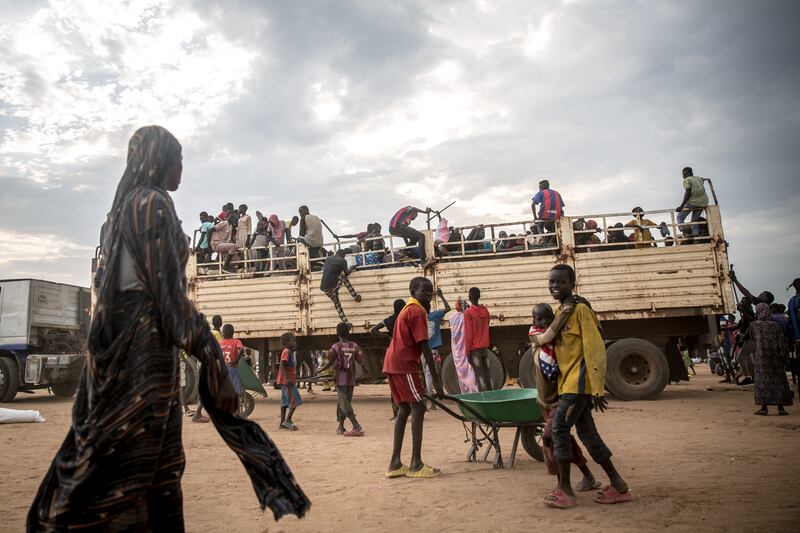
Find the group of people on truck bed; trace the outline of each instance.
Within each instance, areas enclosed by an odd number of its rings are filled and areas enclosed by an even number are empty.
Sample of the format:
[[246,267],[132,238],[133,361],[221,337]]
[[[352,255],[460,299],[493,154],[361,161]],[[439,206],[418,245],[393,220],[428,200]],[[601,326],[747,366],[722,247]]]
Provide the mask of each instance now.
[[[542,180],[531,205],[535,222],[519,233],[503,231],[488,236],[484,225],[465,228],[451,227],[439,212],[428,207],[424,209],[405,205],[391,217],[388,227],[389,235],[403,239],[405,246],[398,249],[388,247],[379,222],[369,223],[364,231],[340,236],[328,228],[335,239],[356,239],[355,244],[338,248],[354,267],[393,264],[408,259],[421,261],[424,265],[434,258],[427,258],[426,234],[412,226],[419,214],[427,215],[429,224],[433,217],[440,219],[432,249],[437,257],[492,252],[529,251],[548,253],[547,249],[557,246],[556,222],[564,216],[565,203],[560,193],[550,187],[549,180]],[[259,272],[282,271],[295,268],[295,244],[306,245],[313,266],[318,269],[320,260],[335,253],[324,248],[323,228],[328,226],[306,206],[300,206],[297,215],[285,220],[274,213],[266,217],[258,210],[253,220],[245,203],[236,207],[229,201],[215,217],[204,211],[200,213],[199,239],[195,248],[199,263],[209,263],[213,257],[223,261],[222,269],[230,273],[240,271]],[[637,206],[631,212],[633,219],[626,223],[619,222],[602,229],[594,219],[577,218],[573,222],[576,252],[628,249],[658,246],[651,230],[660,230],[663,246],[672,246],[675,240],[665,222],[658,224],[647,218],[644,210]],[[683,188],[685,192],[676,217],[684,243],[700,242],[709,235],[706,220],[702,215],[709,202],[704,186],[704,179],[695,175],[689,166],[683,169]],[[298,236],[293,238],[292,231],[296,226]],[[684,224],[689,216],[691,224]],[[605,240],[599,237],[605,231]]]

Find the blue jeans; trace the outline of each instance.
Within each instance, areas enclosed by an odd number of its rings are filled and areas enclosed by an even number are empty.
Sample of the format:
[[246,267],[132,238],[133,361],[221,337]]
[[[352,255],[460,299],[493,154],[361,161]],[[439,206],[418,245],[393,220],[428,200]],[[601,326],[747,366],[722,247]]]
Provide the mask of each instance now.
[[[691,222],[698,222],[705,207],[696,207],[689,203],[684,205],[684,209],[679,213],[676,218],[679,225],[683,225],[687,217],[691,214]],[[694,224],[691,227],[691,231],[694,236],[699,236],[701,232],[700,225]],[[685,227],[681,227],[681,230],[684,235],[687,233]]]

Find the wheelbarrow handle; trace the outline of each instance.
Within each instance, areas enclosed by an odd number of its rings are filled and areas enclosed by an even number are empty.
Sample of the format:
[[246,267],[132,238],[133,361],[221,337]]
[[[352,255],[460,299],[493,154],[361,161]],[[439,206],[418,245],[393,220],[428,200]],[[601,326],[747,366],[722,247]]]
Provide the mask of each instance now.
[[[470,406],[470,405],[458,398],[450,395],[445,395],[442,399],[453,401],[472,415],[477,420],[486,425],[494,425],[495,422],[488,420],[476,411]],[[436,406],[441,408],[447,413],[463,422],[468,421],[472,422],[474,420],[463,416],[456,413],[443,404],[437,399],[426,394],[424,397],[433,402]]]

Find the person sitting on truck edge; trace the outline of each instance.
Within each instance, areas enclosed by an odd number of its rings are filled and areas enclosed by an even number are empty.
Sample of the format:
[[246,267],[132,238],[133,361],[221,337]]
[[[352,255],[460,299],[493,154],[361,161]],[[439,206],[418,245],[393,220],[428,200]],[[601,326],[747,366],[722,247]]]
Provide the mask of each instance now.
[[233,241],[234,228],[228,219],[236,218],[232,210],[226,214],[226,218],[221,220],[208,231],[208,236],[212,251],[225,258],[222,269],[228,271],[231,262],[236,254],[236,245]]
[[[709,200],[704,188],[704,180],[702,177],[693,175],[693,171],[691,167],[685,167],[682,172],[683,186],[685,193],[682,202],[676,209],[678,213],[676,218],[679,225],[683,225],[687,217],[691,214],[691,222],[698,222],[704,209],[708,206]],[[696,238],[701,236],[701,228],[699,224],[693,224],[688,231],[685,226],[681,226],[681,230],[685,238],[689,232]]]
[[[562,217],[565,204],[561,196],[557,191],[550,189],[550,185],[548,180],[543,180],[539,182],[539,191],[533,196],[531,208],[539,229],[539,233],[545,233],[545,229],[550,232],[555,232],[555,221]],[[538,203],[539,209],[537,214],[536,207]]]
[[[441,376],[442,362],[439,350],[443,344],[441,329],[441,323],[446,314],[452,309],[443,294],[441,288],[436,288],[436,295],[442,300],[443,308],[436,311],[432,311],[428,313],[428,328],[429,344],[433,357],[437,373]],[[433,385],[433,375],[424,358],[421,361],[424,370],[426,390],[429,396],[433,396],[434,392]],[[431,409],[436,409],[435,404],[431,404]]]
[[422,263],[426,264],[425,236],[422,232],[410,227],[410,223],[417,218],[418,213],[424,213],[429,214],[434,211],[429,207],[423,210],[412,206],[406,206],[397,211],[390,221],[389,226],[389,231],[390,235],[403,238],[406,246],[417,244],[419,257]]
[[281,386],[281,418],[279,429],[297,430],[298,428],[293,422],[292,418],[296,408],[303,404],[297,385],[296,368],[297,362],[296,357],[297,341],[294,332],[286,332],[281,335],[281,342],[284,348],[280,357],[280,363],[277,381],[277,384]]
[[225,324],[222,329],[223,340],[219,341],[225,363],[228,368],[229,377],[235,388],[237,393],[242,393],[238,370],[238,365],[239,359],[244,351],[244,346],[240,340],[234,338],[234,326],[230,324]]
[[[593,498],[596,502],[605,504],[631,501],[632,497],[625,482],[615,468],[611,460],[611,452],[600,437],[592,416],[592,407],[603,413],[608,406],[604,396],[606,365],[605,347],[596,315],[586,304],[578,303],[554,343],[559,370],[558,383],[558,406],[553,417],[552,430],[555,456],[559,463],[559,479],[557,487],[542,502],[551,507],[566,508],[576,506],[575,494],[570,483],[570,462],[573,456],[570,435],[572,425],[576,427],[578,436],[595,462],[599,464],[610,478],[610,484]],[[570,301],[575,287],[576,278],[574,270],[568,265],[559,264],[550,269],[548,287],[551,295],[563,305]]]
[[656,223],[644,217],[645,213],[641,207],[637,206],[632,209],[632,215],[635,218],[624,225],[628,228],[633,228],[633,239],[636,248],[649,248],[653,246],[653,238],[651,233],[649,227],[655,227]]
[[349,281],[348,277],[351,271],[345,258],[346,250],[340,249],[332,256],[327,257],[323,265],[320,289],[327,296],[331,299],[342,322],[347,322],[347,318],[342,307],[339,297],[339,290],[343,284],[356,302],[361,302],[362,298],[355,290]]
[[466,348],[469,355],[469,360],[474,370],[480,391],[492,390],[492,382],[489,361],[491,354],[489,347],[489,328],[490,320],[488,307],[478,304],[482,293],[478,287],[471,287],[468,294],[471,305],[464,311]]
[[[544,303],[535,305],[533,309],[533,324],[529,331],[533,359],[534,379],[538,394],[537,399],[541,407],[545,425],[542,437],[542,447],[546,466],[549,474],[559,476],[559,467],[554,455],[552,432],[552,423],[558,404],[558,392],[557,387],[558,369],[552,342],[574,310],[575,303],[568,301],[561,309],[558,320],[554,320],[554,315],[551,305]],[[576,489],[582,492],[600,488],[601,484],[594,477],[576,440],[570,432],[570,440],[572,447],[571,463],[576,465],[584,475],[583,479],[577,484]]]
[[[394,429],[393,449],[386,477],[391,478],[405,477],[418,478],[435,478],[441,471],[424,464],[421,458],[421,451],[424,419],[426,408],[423,400],[425,392],[420,379],[420,358],[423,354],[434,375],[434,387],[439,398],[444,397],[440,376],[436,372],[428,340],[427,314],[430,310],[430,303],[433,293],[433,287],[431,281],[423,277],[416,277],[411,280],[409,288],[411,297],[397,319],[393,336],[385,360],[383,370],[388,376],[392,398],[399,406],[398,414]],[[405,429],[409,414],[411,415],[412,435],[412,451],[411,460],[408,467],[402,464],[401,455]]]
[[[327,362],[319,369],[318,373],[322,373],[333,365],[338,399],[336,415],[338,424],[337,433],[348,437],[356,437],[365,435],[363,429],[357,420],[352,405],[353,394],[356,383],[355,365],[357,363],[367,372],[364,362],[365,358],[363,351],[359,345],[349,339],[350,327],[346,322],[342,322],[337,325],[337,335],[339,339],[331,348],[327,356]],[[349,419],[353,427],[351,431],[345,431],[345,419]]]
[[299,236],[296,241],[307,246],[309,251],[309,258],[314,259],[320,257],[323,244],[323,232],[321,220],[317,216],[310,214],[309,208],[304,205],[299,207],[298,212],[300,216],[299,225]]

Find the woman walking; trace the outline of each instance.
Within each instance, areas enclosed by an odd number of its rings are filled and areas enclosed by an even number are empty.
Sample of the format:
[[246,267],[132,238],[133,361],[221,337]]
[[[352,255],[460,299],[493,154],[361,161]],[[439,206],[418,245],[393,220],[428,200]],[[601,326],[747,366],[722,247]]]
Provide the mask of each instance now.
[[755,412],[756,415],[767,416],[769,405],[777,406],[779,416],[789,415],[783,408],[793,404],[792,392],[787,378],[785,365],[788,357],[788,348],[780,325],[772,320],[769,304],[759,303],[756,307],[756,320],[750,324],[749,331],[755,343],[755,381],[754,392],[756,405],[761,405],[761,409]]
[[478,392],[478,388],[473,368],[469,361],[468,353],[466,347],[464,315],[465,301],[460,297],[456,300],[455,307],[456,312],[449,318],[449,322],[451,331],[451,348],[453,360],[456,371],[460,389],[462,393],[467,393]]
[[310,505],[274,444],[257,424],[232,416],[238,402],[220,351],[204,316],[197,312],[186,296],[185,265],[190,251],[168,191],[178,190],[182,171],[181,144],[166,130],[155,125],[139,129],[130,140],[125,171],[118,185],[104,239],[102,255],[105,261],[96,276],[97,300],[88,339],[88,355],[73,409],[72,425],[40,487],[27,518],[28,531],[97,530],[184,530],[181,483],[185,462],[182,443],[178,355],[179,347],[202,361],[200,392],[203,404],[223,439],[240,458],[252,481],[262,509],[269,505],[276,519],[288,512],[302,516]]

